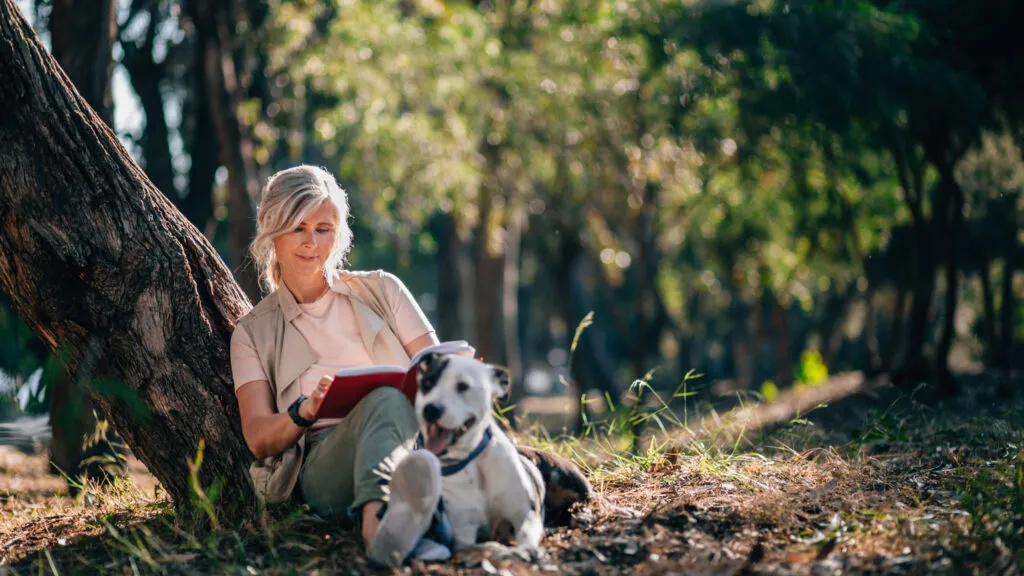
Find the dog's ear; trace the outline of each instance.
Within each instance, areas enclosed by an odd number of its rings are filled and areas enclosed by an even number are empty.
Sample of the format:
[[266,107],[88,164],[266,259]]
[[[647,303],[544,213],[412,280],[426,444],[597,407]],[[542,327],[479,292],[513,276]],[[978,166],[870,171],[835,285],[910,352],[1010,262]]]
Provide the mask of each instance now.
[[425,393],[429,391],[436,384],[438,379],[448,362],[448,359],[439,353],[428,353],[419,362],[417,366],[416,381],[418,388]]
[[507,398],[510,387],[510,375],[508,370],[502,366],[491,365],[490,368],[492,372],[494,387],[494,396],[497,398]]

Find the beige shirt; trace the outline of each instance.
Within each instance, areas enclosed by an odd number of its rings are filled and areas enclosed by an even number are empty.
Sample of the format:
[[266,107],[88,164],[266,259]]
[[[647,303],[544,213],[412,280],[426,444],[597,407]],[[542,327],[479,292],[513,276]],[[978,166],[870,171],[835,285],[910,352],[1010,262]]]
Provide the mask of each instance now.
[[[298,305],[302,313],[292,322],[319,360],[299,376],[300,393],[307,396],[313,392],[322,376],[335,374],[339,369],[365,367],[374,365],[357,325],[354,308],[348,295],[329,290],[315,302]],[[384,293],[395,323],[392,327],[403,346],[434,330],[406,286],[394,274],[384,273],[382,277]],[[230,357],[235,390],[249,382],[270,379],[264,371],[251,336],[245,330],[235,330],[231,338]],[[338,420],[317,421],[316,429],[336,424]]]

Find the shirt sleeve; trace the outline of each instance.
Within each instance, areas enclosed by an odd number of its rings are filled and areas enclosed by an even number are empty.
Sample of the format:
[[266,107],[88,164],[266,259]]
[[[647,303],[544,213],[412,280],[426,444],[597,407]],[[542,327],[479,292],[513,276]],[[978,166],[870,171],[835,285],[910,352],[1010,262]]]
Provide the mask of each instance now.
[[235,391],[245,384],[254,381],[264,380],[270,382],[264,371],[253,342],[247,331],[237,326],[231,337],[230,350],[230,359]]
[[403,346],[424,335],[435,331],[433,327],[408,289],[398,277],[389,273],[383,273],[383,284],[395,323],[394,328],[399,339]]

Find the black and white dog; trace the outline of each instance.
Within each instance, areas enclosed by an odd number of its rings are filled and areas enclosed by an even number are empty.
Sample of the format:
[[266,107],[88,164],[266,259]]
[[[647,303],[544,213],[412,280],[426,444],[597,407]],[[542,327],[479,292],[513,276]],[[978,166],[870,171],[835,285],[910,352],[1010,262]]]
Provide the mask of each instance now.
[[544,479],[534,462],[521,454],[514,443],[499,427],[492,413],[493,401],[507,394],[510,379],[506,370],[468,357],[431,354],[420,361],[417,371],[418,390],[414,408],[419,424],[421,446],[439,457],[442,467],[441,483],[443,503],[454,533],[455,551],[460,551],[479,543],[496,540],[499,535],[511,535],[515,540],[515,548],[532,558],[541,556],[540,542],[544,534],[543,509],[545,498]]

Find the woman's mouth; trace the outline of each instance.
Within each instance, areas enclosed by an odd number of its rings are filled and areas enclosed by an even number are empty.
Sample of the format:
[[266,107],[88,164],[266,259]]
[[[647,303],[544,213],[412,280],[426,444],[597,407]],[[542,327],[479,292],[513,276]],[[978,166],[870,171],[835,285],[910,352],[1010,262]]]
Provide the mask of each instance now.
[[435,455],[439,456],[458,441],[470,428],[476,424],[476,418],[472,416],[464,422],[462,426],[456,429],[445,428],[436,424],[426,424],[424,431],[424,447]]

